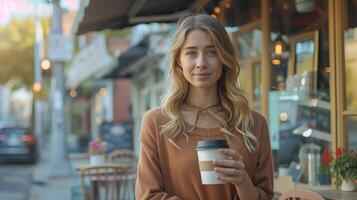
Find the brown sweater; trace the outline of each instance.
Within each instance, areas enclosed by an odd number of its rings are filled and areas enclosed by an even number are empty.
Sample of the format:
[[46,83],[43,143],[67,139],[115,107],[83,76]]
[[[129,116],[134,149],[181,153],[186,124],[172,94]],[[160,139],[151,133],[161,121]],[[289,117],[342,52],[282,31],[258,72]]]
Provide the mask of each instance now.
[[[201,182],[197,154],[195,148],[198,141],[206,139],[225,139],[225,135],[216,128],[211,129],[209,136],[205,128],[198,128],[193,132],[190,133],[188,143],[185,137],[178,139],[175,143],[182,148],[180,150],[171,143],[166,135],[160,135],[161,125],[165,124],[169,119],[161,113],[161,108],[156,108],[147,112],[144,116],[141,129],[140,143],[141,147],[138,168],[138,175],[136,185],[136,200],[148,199],[153,200],[162,200],[166,199],[173,200],[218,200],[239,199],[236,189],[232,184],[213,185],[202,185]],[[258,149],[255,153],[249,153],[245,146],[240,141],[230,145],[230,148],[237,150],[244,158],[245,167],[259,195],[260,199],[272,199],[274,194],[273,189],[273,175],[272,158],[268,128],[265,119],[257,113],[253,112],[254,126],[253,132],[257,135],[260,145]],[[191,124],[186,123],[187,129],[193,128]]]

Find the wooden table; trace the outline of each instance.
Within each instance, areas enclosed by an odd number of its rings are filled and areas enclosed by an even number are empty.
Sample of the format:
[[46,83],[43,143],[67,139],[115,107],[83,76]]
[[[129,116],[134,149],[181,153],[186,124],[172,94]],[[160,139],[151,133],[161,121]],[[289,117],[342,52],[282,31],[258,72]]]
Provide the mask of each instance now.
[[[115,180],[120,181],[127,179],[126,185],[124,190],[120,189],[118,191],[123,190],[121,191],[126,191],[125,194],[130,199],[134,199],[135,192],[136,170],[133,169],[132,165],[124,163],[118,163],[106,162],[108,163],[100,164],[100,166],[115,166],[124,167],[128,169],[128,174],[126,174],[122,176],[115,175],[115,177],[111,175],[108,175],[111,173],[107,171],[103,172],[99,171],[90,171],[91,175],[93,172],[93,176],[90,175],[89,180],[94,183],[93,184],[93,192],[94,196],[99,198],[100,183],[102,182],[111,181]],[[78,175],[82,174],[81,173],[81,170],[89,167],[93,167],[93,165],[90,165],[88,159],[86,162],[85,160],[80,162],[72,163],[73,167]],[[106,175],[106,172],[110,173]]]
[[357,200],[357,191],[351,192],[344,192],[337,189],[331,188],[331,186],[326,186],[328,185],[323,186],[319,185],[311,185],[299,183],[295,185],[295,188],[299,188],[308,190],[313,191],[319,194],[328,200]]
[[315,191],[318,193],[326,199],[329,200],[357,200],[357,192],[345,192],[333,189],[329,190],[327,190]]
[[[93,165],[90,165],[89,156],[90,158],[89,154],[85,153],[79,153],[77,154],[71,153],[70,157],[69,155],[69,160],[72,166],[75,171],[79,172],[81,168],[89,167]],[[102,165],[112,165],[112,164],[120,166],[129,167],[131,167],[130,168],[129,172],[133,172],[136,171],[136,167],[137,163],[122,161],[116,161],[112,162],[108,160],[106,160],[105,163],[101,164]]]
[[[69,161],[71,165],[71,181],[72,181],[78,185],[78,187],[81,187],[82,184],[80,178],[80,173],[81,169],[91,166],[89,161],[91,156],[87,153],[70,153],[68,157]],[[113,163],[109,161],[105,161],[107,162],[103,164],[106,165],[113,165],[113,164],[121,166],[125,166],[130,167],[128,177],[130,185],[129,192],[128,196],[129,195],[128,199],[135,199],[135,192],[136,172],[136,167],[137,163],[123,162],[115,162]],[[99,177],[99,181],[100,181],[101,181],[101,177]],[[90,181],[98,181],[98,180],[93,180],[93,179]],[[93,189],[98,190],[96,187]],[[78,190],[82,190],[82,188],[78,188],[80,189]]]

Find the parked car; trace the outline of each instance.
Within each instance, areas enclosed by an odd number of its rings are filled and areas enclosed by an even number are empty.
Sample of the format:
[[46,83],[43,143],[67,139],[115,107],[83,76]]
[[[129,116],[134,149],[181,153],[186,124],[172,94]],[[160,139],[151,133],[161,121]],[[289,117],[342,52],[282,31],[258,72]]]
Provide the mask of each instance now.
[[24,161],[32,163],[35,163],[37,159],[37,144],[35,136],[30,128],[24,127],[4,127],[0,129],[0,161]]

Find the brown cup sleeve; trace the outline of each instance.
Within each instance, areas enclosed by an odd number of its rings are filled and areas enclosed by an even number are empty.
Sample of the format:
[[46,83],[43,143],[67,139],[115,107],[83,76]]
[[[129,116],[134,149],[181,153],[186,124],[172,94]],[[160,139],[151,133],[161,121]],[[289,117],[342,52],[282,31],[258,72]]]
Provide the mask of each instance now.
[[199,161],[199,165],[200,171],[214,171],[214,170],[215,164],[214,166],[213,161]]

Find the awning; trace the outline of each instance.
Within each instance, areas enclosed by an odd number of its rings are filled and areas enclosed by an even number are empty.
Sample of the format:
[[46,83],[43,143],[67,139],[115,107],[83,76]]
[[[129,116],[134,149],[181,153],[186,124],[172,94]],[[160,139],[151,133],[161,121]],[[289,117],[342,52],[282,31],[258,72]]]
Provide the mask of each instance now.
[[141,41],[136,45],[132,47],[128,50],[121,54],[118,58],[118,65],[105,75],[104,74],[103,78],[119,78],[126,77],[130,76],[130,73],[128,69],[133,68],[134,65],[141,65],[147,56],[147,54],[149,46],[149,37],[144,37],[142,41]]
[[87,7],[83,7],[78,16],[84,18],[76,20],[78,24],[77,34],[81,34],[92,31],[102,30],[107,28],[112,29],[117,29],[142,23],[157,22],[169,22],[177,20],[182,12],[194,8],[201,7],[209,2],[209,0],[196,0],[198,1],[190,0],[89,0],[91,1],[86,0]]
[[108,53],[106,39],[102,36],[98,36],[92,43],[87,46],[76,55],[71,63],[71,67],[67,70],[67,74],[66,87],[69,88],[75,88],[79,85],[85,80],[90,77],[99,77],[103,74],[107,73],[112,67],[116,65],[117,60]]

